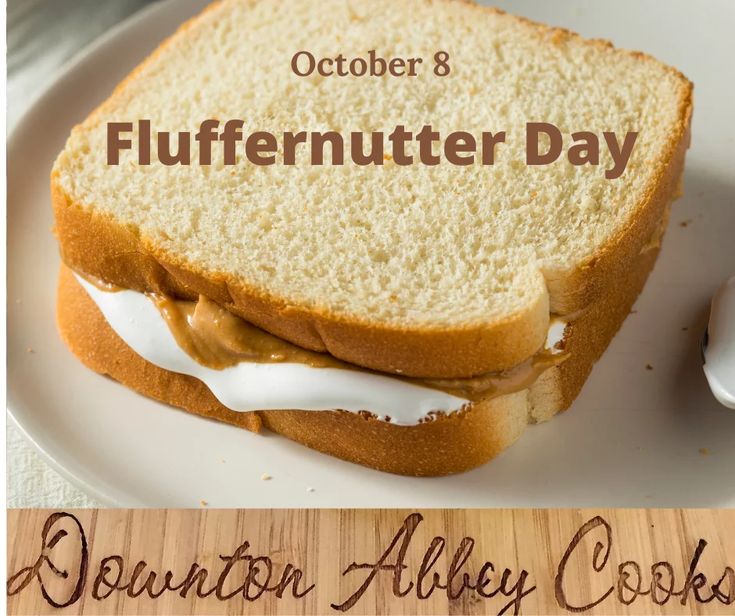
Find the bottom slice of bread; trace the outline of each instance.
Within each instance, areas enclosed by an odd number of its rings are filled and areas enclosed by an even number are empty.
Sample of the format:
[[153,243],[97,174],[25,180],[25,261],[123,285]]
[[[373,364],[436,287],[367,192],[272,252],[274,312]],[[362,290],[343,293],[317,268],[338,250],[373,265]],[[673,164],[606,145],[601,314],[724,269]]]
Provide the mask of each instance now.
[[192,377],[164,370],[146,361],[126,345],[111,328],[95,304],[67,267],[62,265],[59,278],[57,312],[58,326],[63,339],[75,355],[92,370],[107,375],[144,395],[191,412],[258,432],[263,427],[321,452],[383,471],[405,475],[436,476],[461,472],[485,463],[518,439],[527,425],[548,419],[569,406],[580,391],[594,363],[601,355],[630,311],[657,257],[661,232],[639,255],[633,268],[619,272],[619,283],[610,287],[599,301],[574,318],[565,331],[565,349],[570,354],[566,361],[545,371],[530,388],[474,403],[464,410],[413,426],[398,426],[364,415],[340,411],[271,410],[267,411],[236,412],[223,406],[202,382]]

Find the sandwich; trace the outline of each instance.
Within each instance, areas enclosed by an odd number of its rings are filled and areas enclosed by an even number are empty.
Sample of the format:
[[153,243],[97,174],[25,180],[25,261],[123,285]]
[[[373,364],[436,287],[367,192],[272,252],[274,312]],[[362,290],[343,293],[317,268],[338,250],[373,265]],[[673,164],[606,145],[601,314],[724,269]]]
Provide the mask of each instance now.
[[[690,129],[692,86],[682,74],[651,57],[465,2],[418,0],[357,2],[294,0],[223,0],[184,25],[126,78],[102,105],[73,130],[51,173],[52,202],[61,257],[57,309],[58,328],[69,349],[88,367],[165,404],[256,432],[269,430],[324,453],[387,472],[420,476],[447,475],[482,465],[514,442],[527,428],[568,408],[629,312],[657,258],[672,202],[679,193]],[[407,140],[397,161],[396,140],[384,139],[381,159],[362,165],[354,157],[335,162],[334,145],[402,128],[416,136],[429,126],[429,148],[441,149],[433,135],[464,134],[463,157],[488,134],[496,136],[494,158],[425,157]],[[310,148],[294,148],[290,163],[272,136],[288,133],[322,134],[321,165]],[[528,124],[553,126],[539,144],[541,156],[558,146],[558,155],[543,165],[528,162]],[[589,149],[612,134],[629,147],[621,170],[621,147]],[[414,74],[386,69],[395,58],[414,59]],[[295,54],[307,51],[313,70],[291,68]],[[574,164],[572,147],[585,136],[587,158]],[[193,153],[206,129],[210,157]],[[438,52],[446,54],[447,73],[437,74]],[[343,57],[343,74],[322,58]],[[140,143],[156,154],[141,160]]]

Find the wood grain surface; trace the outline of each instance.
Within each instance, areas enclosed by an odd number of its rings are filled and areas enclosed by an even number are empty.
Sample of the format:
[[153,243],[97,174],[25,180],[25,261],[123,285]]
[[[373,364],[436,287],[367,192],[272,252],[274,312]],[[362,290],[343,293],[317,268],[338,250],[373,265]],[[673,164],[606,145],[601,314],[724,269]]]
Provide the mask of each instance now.
[[15,614],[497,614],[735,614],[735,510],[279,510],[9,510],[8,515],[8,613]]

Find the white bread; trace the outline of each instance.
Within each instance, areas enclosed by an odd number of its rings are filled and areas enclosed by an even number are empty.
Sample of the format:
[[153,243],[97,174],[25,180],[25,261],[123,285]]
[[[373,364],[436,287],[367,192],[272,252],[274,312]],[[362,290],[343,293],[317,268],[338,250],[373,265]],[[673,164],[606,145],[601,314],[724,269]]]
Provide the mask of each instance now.
[[[532,355],[543,343],[551,312],[570,314],[593,305],[633,267],[638,254],[659,227],[680,179],[691,113],[691,84],[678,72],[649,57],[466,3],[437,0],[351,2],[298,0],[224,0],[184,26],[132,74],[98,110],[74,130],[51,172],[56,228],[64,261],[71,267],[125,287],[190,296],[201,293],[280,337],[364,367],[415,376],[462,377],[509,367]],[[106,122],[150,119],[156,130],[196,130],[202,119],[244,118],[246,130],[390,131],[397,123],[416,131],[429,122],[438,131],[508,131],[494,166],[399,166],[388,162],[383,167],[285,165],[139,166],[124,152],[119,166],[105,165]],[[523,161],[523,132],[526,121],[552,122],[566,135],[575,131],[640,131],[625,174],[613,181],[602,175],[611,162],[603,151],[600,167],[572,167],[565,159],[546,167],[527,167]],[[301,78],[290,72],[290,57],[301,48],[320,55],[358,55],[375,48],[383,56],[423,56],[423,69],[417,78]],[[429,68],[438,48],[450,52],[451,75],[437,79]]]
[[67,267],[62,266],[59,279],[57,311],[59,331],[72,352],[89,368],[113,378],[145,395],[199,415],[258,432],[264,427],[321,452],[387,472],[421,476],[445,475],[464,471],[485,463],[517,440],[529,425],[549,419],[569,406],[579,392],[591,369],[627,315],[656,259],[664,229],[663,224],[626,271],[616,272],[625,283],[609,287],[597,301],[570,323],[564,336],[564,348],[570,355],[566,361],[547,370],[527,389],[475,402],[462,410],[413,426],[399,426],[369,416],[336,410],[317,412],[292,409],[246,412],[236,412],[222,405],[202,382],[194,378],[162,369],[141,358],[115,334],[98,308]]

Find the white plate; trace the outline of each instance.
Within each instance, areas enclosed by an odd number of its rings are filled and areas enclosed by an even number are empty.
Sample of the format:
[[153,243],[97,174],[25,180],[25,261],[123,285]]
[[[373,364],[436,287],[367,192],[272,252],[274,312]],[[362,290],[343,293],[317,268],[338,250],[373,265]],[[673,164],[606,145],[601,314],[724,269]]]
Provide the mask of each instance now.
[[[733,87],[709,61],[735,56],[724,19],[711,19],[710,12],[693,12],[673,3],[664,28],[651,29],[646,21],[650,3],[598,4],[586,9],[575,3],[537,2],[512,2],[515,11],[651,52],[681,68],[698,85],[693,140],[686,173],[686,196],[677,203],[659,262],[635,310],[593,373],[572,410],[549,423],[531,428],[517,445],[483,468],[452,478],[418,479],[387,475],[324,456],[274,435],[259,436],[157,404],[83,368],[60,342],[54,323],[54,296],[58,259],[49,202],[48,172],[72,125],[82,119],[143,56],[204,2],[175,0],[154,6],[99,41],[65,71],[25,115],[8,143],[8,404],[16,423],[55,467],[98,500],[120,506],[197,507],[201,500],[220,507],[649,506],[735,506],[735,413],[718,405],[706,386],[698,349],[712,292],[735,271],[735,183],[732,158],[735,148],[727,101],[735,100]],[[693,31],[701,38],[684,48],[677,41],[689,40]],[[261,481],[264,472],[274,479]]]

